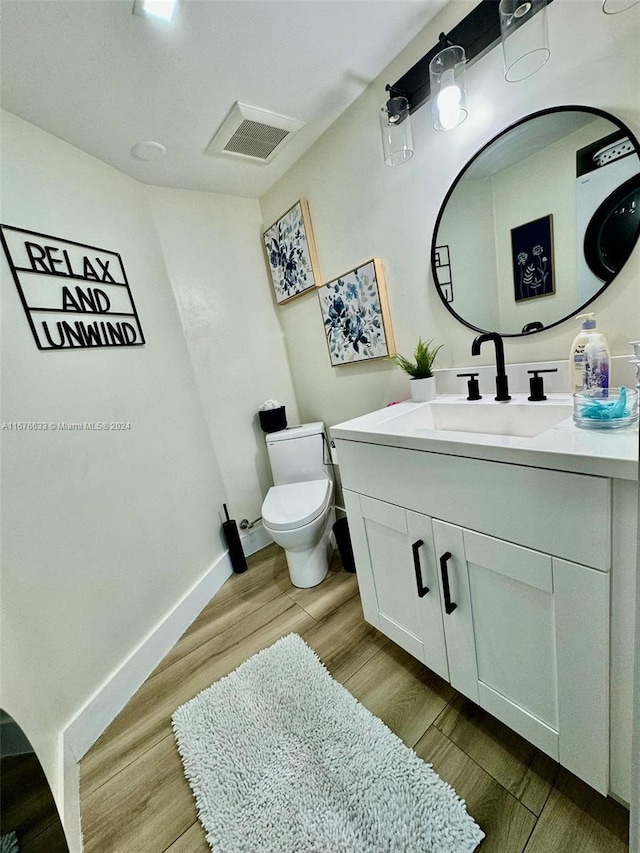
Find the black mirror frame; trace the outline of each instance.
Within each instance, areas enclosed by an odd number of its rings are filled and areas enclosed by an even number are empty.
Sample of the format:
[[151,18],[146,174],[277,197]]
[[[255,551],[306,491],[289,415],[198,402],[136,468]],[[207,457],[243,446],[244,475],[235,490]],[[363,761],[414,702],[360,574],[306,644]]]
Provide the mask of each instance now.
[[[431,245],[431,267],[433,282],[439,297],[450,314],[461,323],[476,332],[490,332],[499,330],[485,329],[474,325],[461,317],[446,299],[438,282],[435,251],[438,231],[448,200],[468,169],[483,152],[499,139],[515,128],[533,119],[550,114],[564,112],[586,112],[605,119],[616,125],[619,129],[626,133],[633,144],[640,159],[640,144],[634,133],[620,119],[605,111],[595,107],[576,105],[566,105],[547,108],[527,115],[503,129],[484,144],[463,167],[454,180],[447,192],[440,207],[434,227]],[[636,242],[619,270],[588,300],[560,319],[540,329],[535,328],[525,332],[499,333],[501,337],[506,338],[529,336],[556,326],[581,312],[604,292],[615,279],[630,257],[640,238],[640,232],[636,237]]]

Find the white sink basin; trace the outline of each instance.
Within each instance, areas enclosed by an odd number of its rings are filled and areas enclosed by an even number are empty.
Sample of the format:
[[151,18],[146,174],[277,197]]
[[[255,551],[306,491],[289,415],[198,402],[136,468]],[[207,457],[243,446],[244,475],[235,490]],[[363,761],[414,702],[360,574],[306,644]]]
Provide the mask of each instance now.
[[562,395],[540,402],[528,402],[525,395],[515,395],[511,401],[499,403],[492,399],[468,402],[465,398],[441,398],[384,421],[380,426],[386,431],[401,434],[413,433],[424,430],[431,430],[525,437],[534,437],[572,416],[573,406],[571,396]]

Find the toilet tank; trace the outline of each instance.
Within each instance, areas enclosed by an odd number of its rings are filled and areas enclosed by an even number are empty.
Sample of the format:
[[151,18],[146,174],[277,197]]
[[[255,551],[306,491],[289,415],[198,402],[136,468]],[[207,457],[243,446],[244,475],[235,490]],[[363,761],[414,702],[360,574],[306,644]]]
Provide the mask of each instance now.
[[274,485],[332,478],[331,467],[324,460],[330,461],[324,438],[324,426],[321,421],[293,427],[266,435],[267,446]]

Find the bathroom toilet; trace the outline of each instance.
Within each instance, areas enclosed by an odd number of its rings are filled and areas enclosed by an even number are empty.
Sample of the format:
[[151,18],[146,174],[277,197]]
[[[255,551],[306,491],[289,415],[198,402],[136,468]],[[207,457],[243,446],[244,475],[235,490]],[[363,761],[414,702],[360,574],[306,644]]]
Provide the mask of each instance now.
[[294,586],[304,588],[316,586],[326,577],[333,550],[332,527],[335,520],[335,511],[332,504],[333,494],[333,477],[323,423],[317,422],[289,428],[265,435],[274,484],[269,490],[262,505],[263,526],[271,536],[285,551],[291,581]]

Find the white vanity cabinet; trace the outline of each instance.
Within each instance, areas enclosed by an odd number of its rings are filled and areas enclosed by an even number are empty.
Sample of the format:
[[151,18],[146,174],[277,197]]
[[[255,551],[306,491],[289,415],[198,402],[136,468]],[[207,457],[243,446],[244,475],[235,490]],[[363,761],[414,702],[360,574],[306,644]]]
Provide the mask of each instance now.
[[348,516],[365,618],[459,690],[602,793],[609,792],[609,749],[611,481],[603,478],[364,443],[338,440],[338,451]]

